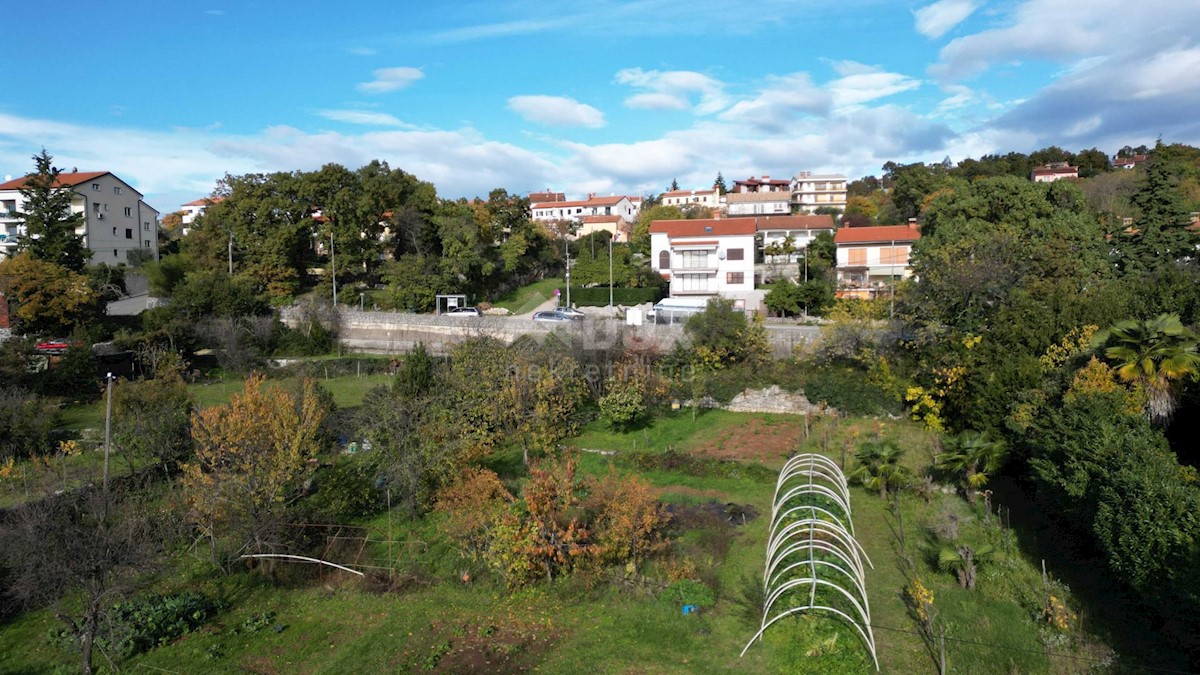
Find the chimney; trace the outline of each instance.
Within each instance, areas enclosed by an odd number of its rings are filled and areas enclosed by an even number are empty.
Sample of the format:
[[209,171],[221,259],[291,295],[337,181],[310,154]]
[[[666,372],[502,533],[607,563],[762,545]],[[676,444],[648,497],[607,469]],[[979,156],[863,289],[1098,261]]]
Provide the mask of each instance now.
[[764,182],[768,182],[770,179],[769,175],[764,175],[761,180]]
[[919,226],[917,218],[913,217],[908,219],[908,224],[909,229],[913,230],[917,230]]

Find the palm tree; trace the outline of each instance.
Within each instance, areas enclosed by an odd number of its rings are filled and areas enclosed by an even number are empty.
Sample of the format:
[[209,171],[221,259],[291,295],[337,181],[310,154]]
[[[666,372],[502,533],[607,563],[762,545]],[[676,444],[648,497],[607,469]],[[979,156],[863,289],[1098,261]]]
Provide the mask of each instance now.
[[955,436],[945,439],[943,446],[943,452],[938,455],[936,462],[938,468],[962,473],[964,488],[969,502],[974,503],[978,489],[982,489],[1003,464],[1006,453],[1003,441],[993,439],[988,433],[971,430],[964,430]]
[[881,498],[886,498],[888,489],[897,487],[905,481],[909,474],[908,470],[899,463],[905,451],[892,440],[872,442],[864,442],[855,456],[859,464],[848,476],[851,480],[859,482],[866,488],[878,491]]
[[962,588],[974,590],[976,581],[976,565],[992,558],[995,549],[989,545],[984,545],[974,548],[969,545],[964,544],[953,548],[949,547],[942,549],[939,554],[939,568],[946,571],[954,571]]
[[1157,317],[1143,321],[1133,320],[1122,321],[1097,334],[1093,340],[1093,346],[1098,347],[1111,343],[1104,353],[1107,358],[1119,362],[1116,371],[1121,381],[1141,386],[1147,397],[1147,415],[1152,423],[1166,425],[1177,406],[1176,396],[1180,382],[1186,377],[1195,378],[1200,372],[1200,356],[1197,352],[1197,339],[1195,333],[1183,326],[1178,314],[1162,314]]

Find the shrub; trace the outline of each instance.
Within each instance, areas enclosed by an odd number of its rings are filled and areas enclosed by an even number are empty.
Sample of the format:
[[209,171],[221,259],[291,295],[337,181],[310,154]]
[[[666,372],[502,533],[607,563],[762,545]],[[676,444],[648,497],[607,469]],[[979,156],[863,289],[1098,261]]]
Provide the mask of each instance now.
[[376,484],[376,474],[367,463],[344,460],[318,473],[315,478],[316,493],[311,497],[311,505],[320,513],[336,521],[343,522],[356,518],[371,515],[381,510],[384,505],[384,498]]
[[224,608],[224,604],[197,592],[187,591],[174,595],[151,594],[137,599],[115,605],[109,614],[111,631],[104,641],[110,649],[126,657],[151,650],[196,629]]
[[646,407],[644,403],[644,393],[640,384],[634,380],[611,379],[608,384],[608,393],[599,399],[598,404],[602,415],[612,429],[619,431],[626,430],[635,426],[644,419],[646,412]]
[[702,582],[694,579],[680,579],[668,585],[664,591],[662,598],[675,605],[694,605],[700,607],[715,605],[715,595],[712,589]]

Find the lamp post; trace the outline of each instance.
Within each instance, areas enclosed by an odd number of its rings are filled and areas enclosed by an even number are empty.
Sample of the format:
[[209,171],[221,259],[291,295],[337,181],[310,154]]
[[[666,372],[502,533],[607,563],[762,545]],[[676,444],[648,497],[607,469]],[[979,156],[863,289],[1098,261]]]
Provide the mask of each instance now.
[[336,269],[336,264],[334,246],[334,234],[331,228],[330,235],[330,256],[331,268],[332,290],[332,303],[336,309],[338,297],[337,292]]
[[570,299],[570,262],[568,241],[564,238],[564,249],[566,265],[565,277],[566,291],[566,302],[565,306],[569,308],[571,306]]

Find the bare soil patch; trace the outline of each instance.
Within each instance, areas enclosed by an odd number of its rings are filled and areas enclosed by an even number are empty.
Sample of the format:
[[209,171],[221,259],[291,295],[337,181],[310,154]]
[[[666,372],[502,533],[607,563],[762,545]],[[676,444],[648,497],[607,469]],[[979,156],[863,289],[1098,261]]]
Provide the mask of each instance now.
[[803,418],[792,420],[766,420],[759,418],[754,418],[735,428],[724,429],[717,433],[714,438],[693,448],[694,454],[723,459],[748,460],[769,464],[780,462],[793,454],[800,440],[803,436],[804,422]]

